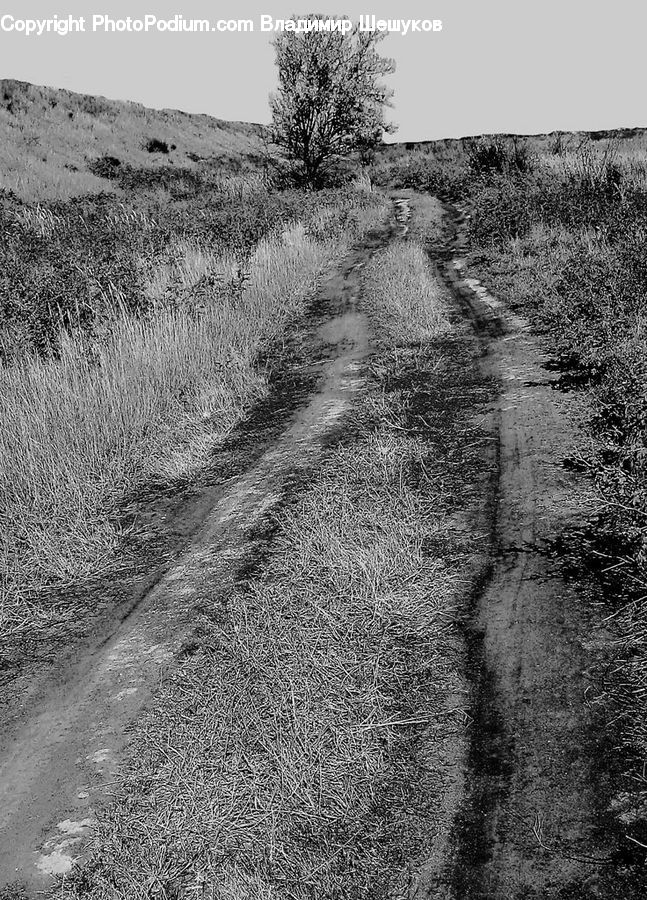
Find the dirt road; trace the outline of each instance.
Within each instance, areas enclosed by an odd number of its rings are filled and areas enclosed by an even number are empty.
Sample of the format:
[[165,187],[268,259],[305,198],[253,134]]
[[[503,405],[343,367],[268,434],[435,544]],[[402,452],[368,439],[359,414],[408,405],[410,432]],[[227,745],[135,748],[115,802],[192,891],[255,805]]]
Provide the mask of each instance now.
[[563,460],[575,451],[576,399],[555,389],[558,376],[547,369],[547,356],[525,321],[509,312],[476,281],[466,277],[460,239],[441,265],[463,315],[471,320],[480,350],[482,371],[497,381],[501,390],[493,411],[498,477],[491,510],[491,560],[474,595],[466,632],[472,689],[471,738],[466,768],[466,794],[455,818],[453,859],[447,864],[444,887],[438,894],[421,889],[419,896],[445,896],[454,900],[617,896],[599,892],[600,874],[613,859],[613,836],[605,830],[605,815],[599,794],[603,779],[591,712],[584,697],[591,683],[585,672],[592,661],[585,648],[590,625],[588,612],[574,586],[566,583],[548,549],[555,538],[583,517],[583,488],[564,467]]
[[[474,328],[474,350],[484,375],[500,385],[491,409],[496,478],[483,502],[490,520],[490,560],[467,603],[465,637],[471,697],[468,751],[456,785],[465,786],[451,834],[437,844],[449,847],[445,862],[422,867],[408,897],[454,900],[517,900],[530,897],[569,900],[616,896],[605,887],[618,855],[599,796],[604,774],[591,712],[586,703],[589,615],[574,587],[561,578],[558,562],[548,553],[552,539],[582,517],[582,489],[561,463],[574,450],[573,398],[557,391],[540,343],[522,320],[508,312],[478,284],[465,278],[458,248],[436,258],[454,295],[459,312]],[[184,554],[105,641],[65,670],[48,692],[26,704],[16,725],[2,735],[0,751],[0,887],[19,878],[34,892],[47,887],[81,855],[97,810],[118,773],[129,729],[165,669],[180,653],[190,625],[184,610],[207,582],[224,593],[264,549],[266,516],[319,464],[326,445],[357,392],[362,390],[361,364],[370,349],[369,324],[358,308],[361,266],[375,250],[406,229],[407,201],[398,204],[398,218],[364,241],[322,285],[306,329],[298,334],[301,387],[279,385],[232,437],[222,454],[238,461],[235,473],[216,481],[197,502],[206,517]]]
[[0,753],[0,888],[16,879],[34,892],[52,884],[52,876],[68,871],[76,858],[82,858],[84,842],[91,830],[96,810],[117,775],[129,728],[167,666],[182,649],[183,640],[189,629],[182,600],[198,593],[206,578],[223,592],[258,554],[263,542],[263,522],[294,484],[316,465],[324,445],[362,383],[358,370],[368,347],[367,321],[357,309],[361,265],[400,228],[393,220],[366,238],[324,282],[315,300],[308,329],[300,333],[303,378],[299,391],[279,386],[230,439],[219,455],[250,463],[241,474],[210,487],[191,509],[208,509],[208,515],[183,556],[103,643],[55,678],[56,686],[24,707],[16,725],[4,731]]

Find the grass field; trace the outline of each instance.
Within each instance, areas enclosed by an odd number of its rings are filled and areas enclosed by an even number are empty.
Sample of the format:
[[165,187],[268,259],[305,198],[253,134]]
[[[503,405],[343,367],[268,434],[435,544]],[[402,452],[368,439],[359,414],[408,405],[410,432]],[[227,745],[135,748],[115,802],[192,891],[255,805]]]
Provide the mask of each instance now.
[[207,591],[188,612],[196,623],[190,651],[176,660],[134,733],[131,765],[94,836],[92,861],[60,885],[60,900],[128,900],[153,896],[283,900],[405,897],[412,871],[438,854],[451,821],[465,712],[464,602],[485,554],[484,482],[490,475],[479,403],[492,389],[477,373],[474,348],[451,316],[440,281],[430,269],[426,249],[445,240],[441,198],[467,213],[467,268],[543,335],[563,388],[581,391],[588,412],[588,451],[568,464],[588,474],[597,502],[589,522],[558,539],[563,564],[613,631],[615,654],[605,707],[630,786],[615,810],[622,822],[646,814],[647,692],[647,314],[647,138],[644,131],[484,138],[384,147],[363,177],[313,194],[273,181],[265,167],[261,128],[4,81],[0,83],[0,507],[0,667],[3,684],[48,642],[63,648],[71,618],[80,632],[99,585],[127,576],[141,496],[190,484],[257,401],[267,395],[276,368],[293,366],[295,381],[312,360],[293,358],[293,349],[309,327],[314,289],[356,241],[386,216],[390,203],[377,186],[421,190],[408,231],[362,265],[358,315],[368,316],[372,352],[361,368],[366,385],[317,471],[281,504],[264,561],[239,579],[225,605]]
[[171,110],[155,111],[134,103],[121,102],[5,79],[0,81],[0,130],[4,136],[0,148],[0,189],[11,190],[33,203],[49,199],[68,199],[79,194],[116,190],[114,179],[107,180],[104,174],[114,175],[118,169],[146,167],[158,172],[185,168],[195,172],[206,165],[218,167],[223,175],[253,167],[263,152],[260,126],[220,121],[208,116],[193,115]]

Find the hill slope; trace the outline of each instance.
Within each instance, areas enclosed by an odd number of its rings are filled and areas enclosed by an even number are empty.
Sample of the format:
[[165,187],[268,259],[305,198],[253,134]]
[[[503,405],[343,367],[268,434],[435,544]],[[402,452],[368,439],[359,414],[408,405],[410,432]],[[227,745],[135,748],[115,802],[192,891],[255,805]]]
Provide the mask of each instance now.
[[136,103],[116,101],[12,80],[0,80],[0,188],[11,189],[26,199],[64,198],[87,192],[97,192],[111,188],[111,184],[91,170],[98,159],[107,156],[136,167],[156,167],[193,168],[205,165],[220,165],[227,171],[240,168],[260,154],[262,147],[262,126],[219,120],[206,115],[194,115],[172,110],[153,110]]

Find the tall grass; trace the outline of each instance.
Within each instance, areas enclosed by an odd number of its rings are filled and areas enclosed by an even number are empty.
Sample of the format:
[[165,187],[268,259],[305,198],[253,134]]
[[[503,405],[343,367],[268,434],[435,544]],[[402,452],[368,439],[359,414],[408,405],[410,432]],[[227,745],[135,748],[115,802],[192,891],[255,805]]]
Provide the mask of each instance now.
[[[198,246],[184,245],[184,256],[177,255],[173,276],[188,286],[202,284],[202,292],[185,298],[181,304],[165,302],[159,295],[148,314],[137,316],[122,310],[103,332],[62,334],[58,360],[29,356],[0,371],[0,557],[4,562],[4,586],[19,585],[31,591],[47,583],[77,579],[109,562],[119,536],[111,523],[111,513],[128,490],[148,479],[185,474],[226,431],[264,387],[264,380],[253,364],[261,346],[276,335],[305,300],[320,271],[381,210],[367,210],[338,210],[346,221],[344,230],[327,239],[312,239],[299,224],[260,241],[247,264],[246,278],[231,285],[232,257],[217,258]],[[208,279],[215,274],[225,278],[224,289]]]
[[115,302],[138,314],[146,311],[158,288],[151,281],[167,279],[167,287],[180,301],[192,276],[187,261],[187,254],[195,256],[194,265],[212,267],[206,257],[234,256],[243,269],[262,237],[301,220],[310,236],[324,241],[344,231],[346,217],[377,201],[367,192],[355,192],[348,198],[340,191],[325,191],[316,196],[293,190],[278,191],[259,178],[233,178],[227,181],[206,175],[189,178],[183,170],[176,170],[173,179],[168,172],[161,182],[150,169],[128,170],[129,197],[120,199],[111,195],[86,196],[65,202],[45,202],[32,206],[0,190],[0,359],[11,364],[31,349],[44,356],[56,355],[61,326],[92,332],[113,320]]
[[418,242],[390,244],[382,253],[376,255],[367,267],[366,272],[368,300],[381,327],[401,341],[414,340],[423,342],[435,337],[448,327],[441,286],[431,273],[426,253]]

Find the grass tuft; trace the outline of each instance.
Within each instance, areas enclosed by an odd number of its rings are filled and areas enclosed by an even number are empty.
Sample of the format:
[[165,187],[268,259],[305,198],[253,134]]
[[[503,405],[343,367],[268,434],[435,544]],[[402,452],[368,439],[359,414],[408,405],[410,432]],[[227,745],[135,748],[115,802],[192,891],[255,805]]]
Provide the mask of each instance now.
[[433,277],[426,254],[421,244],[413,241],[391,245],[374,257],[367,267],[366,278],[369,287],[370,301],[375,311],[379,326],[388,332],[392,339],[406,342],[408,338],[421,342],[427,341],[445,331],[448,325],[445,309],[442,302],[442,288],[438,280]]

